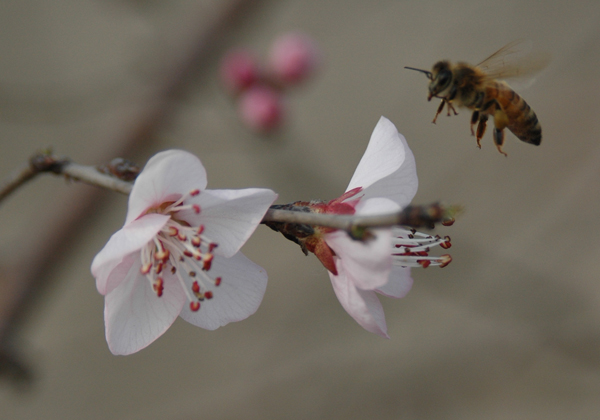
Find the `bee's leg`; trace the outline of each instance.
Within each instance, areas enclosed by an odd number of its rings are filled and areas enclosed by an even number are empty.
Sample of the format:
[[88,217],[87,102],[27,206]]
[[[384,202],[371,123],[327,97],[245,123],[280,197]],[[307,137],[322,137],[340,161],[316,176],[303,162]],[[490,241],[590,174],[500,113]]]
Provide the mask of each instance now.
[[437,119],[437,118],[442,111],[446,102],[446,99],[442,99],[442,100],[438,108],[434,118],[432,122],[433,123],[435,124]]
[[474,126],[478,120],[479,118],[479,111],[474,111],[471,118],[470,127],[472,136],[476,135],[475,134],[474,130]]
[[504,152],[503,152],[502,148],[504,141],[504,128],[506,128],[508,124],[508,117],[497,103],[494,114],[494,124],[495,126],[493,134],[493,138],[497,148],[499,152],[506,156],[508,155]]
[[494,128],[493,133],[493,138],[497,148],[499,152],[503,154],[504,156],[508,155],[502,150],[502,146],[504,142],[504,130],[502,129]]
[[477,127],[476,138],[478,147],[481,148],[481,146],[480,141],[484,134],[486,129],[488,117],[486,114],[483,114],[479,116],[479,122]]
[[453,106],[449,100],[447,103],[447,116],[451,116],[450,111],[452,110],[454,114],[454,115],[458,115],[458,113]]

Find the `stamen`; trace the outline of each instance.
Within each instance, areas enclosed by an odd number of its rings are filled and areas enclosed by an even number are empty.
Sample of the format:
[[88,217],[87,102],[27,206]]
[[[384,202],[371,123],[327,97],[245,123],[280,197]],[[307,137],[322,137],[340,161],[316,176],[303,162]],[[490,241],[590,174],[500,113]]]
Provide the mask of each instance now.
[[157,277],[155,281],[152,286],[158,297],[161,297],[163,293],[164,287],[164,281],[162,277]]
[[204,259],[202,268],[205,272],[206,271],[210,270],[212,263],[213,258],[214,258],[213,254],[207,254]]
[[[213,292],[208,287],[218,286],[221,282],[221,277],[212,278],[208,275],[214,258],[213,251],[219,244],[203,235],[205,229],[203,225],[197,226],[190,226],[183,222],[171,217],[155,237],[140,251],[141,265],[140,271],[148,280],[153,290],[159,298],[164,294],[164,280],[161,274],[168,270],[171,274],[176,276],[190,303],[190,310],[197,312],[200,308],[200,301],[213,298]],[[164,204],[152,210],[158,213],[171,216],[175,213],[190,209],[197,213],[201,211],[199,204],[185,204],[185,200],[200,193],[200,189],[194,189],[174,202]],[[181,273],[186,273],[189,277],[183,278]],[[190,279],[194,279],[190,288],[189,283]]]
[[432,265],[442,267],[448,265],[452,260],[450,255],[446,254],[439,257],[429,255],[430,249],[439,245],[442,249],[447,249],[451,247],[451,241],[449,236],[442,238],[438,235],[434,236],[425,234],[412,229],[408,231],[400,229],[394,229],[393,248],[392,256],[394,265],[406,267],[421,267],[426,268]]
[[442,225],[445,226],[451,226],[455,223],[455,219],[454,218],[450,218],[443,221],[442,220]]
[[148,274],[151,271],[152,265],[151,263],[145,263],[147,264],[143,264],[141,268],[141,273],[144,275]]

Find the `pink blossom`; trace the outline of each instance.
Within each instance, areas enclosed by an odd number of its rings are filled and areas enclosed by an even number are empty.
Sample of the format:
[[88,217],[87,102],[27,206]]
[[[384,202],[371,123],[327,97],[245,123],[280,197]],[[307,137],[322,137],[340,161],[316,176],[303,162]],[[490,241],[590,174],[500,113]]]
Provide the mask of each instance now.
[[[441,245],[449,248],[449,238],[440,238],[398,228],[373,229],[373,237],[365,241],[354,240],[344,231],[324,231],[323,239],[332,252],[328,255],[317,256],[329,270],[329,275],[335,292],[344,309],[362,326],[369,331],[388,338],[384,312],[376,293],[397,298],[405,297],[413,283],[410,273],[410,266],[445,265],[449,264],[449,256],[431,257],[427,254],[430,246]],[[373,132],[367,148],[343,196],[324,205],[323,212],[328,213],[366,215],[399,211],[410,203],[417,190],[418,182],[414,157],[404,138],[390,121],[382,116]]]
[[315,42],[308,35],[301,33],[289,33],[281,36],[274,43],[269,55],[269,64],[275,78],[286,84],[298,83],[306,79],[313,74],[318,66],[320,59],[320,52]]
[[284,106],[282,94],[267,86],[259,85],[253,87],[242,93],[240,98],[239,111],[242,119],[247,126],[256,131],[265,133],[275,130],[282,124],[284,117]]
[[222,61],[220,71],[221,78],[226,87],[232,92],[236,94],[243,91],[257,83],[261,76],[261,71],[256,58],[251,52],[239,49],[228,53]]
[[110,350],[115,354],[131,354],[147,346],[164,333],[178,316],[199,327],[212,330],[231,322],[245,319],[256,311],[265,292],[268,277],[263,269],[246,258],[239,250],[253,232],[276,197],[275,193],[267,189],[213,190],[205,189],[207,182],[206,171],[198,158],[184,151],[170,150],[158,154],[151,158],[136,180],[129,198],[128,210],[124,226],[111,237],[106,245],[95,257],[91,268],[99,292],[105,296],[105,315],[106,337]]

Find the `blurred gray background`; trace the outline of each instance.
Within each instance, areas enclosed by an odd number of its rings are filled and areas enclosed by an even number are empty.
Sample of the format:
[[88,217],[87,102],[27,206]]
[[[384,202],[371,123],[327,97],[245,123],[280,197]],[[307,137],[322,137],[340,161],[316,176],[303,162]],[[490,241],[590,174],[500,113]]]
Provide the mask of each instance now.
[[[415,285],[405,300],[383,299],[391,340],[386,340],[362,330],[338,304],[326,272],[314,256],[304,257],[297,246],[262,226],[244,248],[245,254],[269,271],[269,284],[262,306],[253,317],[209,333],[180,320],[150,347],[132,356],[114,357],[104,339],[103,300],[88,269],[92,259],[125,218],[126,197],[46,176],[21,189],[0,207],[1,316],[8,316],[15,285],[35,278],[36,284],[25,291],[36,297],[19,315],[11,342],[34,376],[29,387],[6,378],[0,382],[0,418],[5,419],[332,419],[596,419],[600,417],[600,271],[599,218],[600,162],[599,121],[600,7],[596,0],[563,2],[523,1],[308,1],[10,0],[0,2],[0,179],[38,150],[48,146],[82,164],[99,164],[121,155],[142,164],[156,151],[181,147],[197,154],[208,169],[210,188],[268,187],[280,193],[279,202],[337,197],[344,191],[380,114],[390,118],[406,137],[416,157],[420,187],[414,203],[445,202],[462,204],[467,209],[454,226],[434,231],[452,237],[453,263],[445,268],[413,269]],[[438,102],[426,102],[426,77],[402,67],[429,68],[438,59],[464,60],[475,64],[505,44],[519,38],[531,39],[537,50],[550,52],[554,59],[533,86],[521,92],[542,122],[544,137],[541,147],[528,146],[507,133],[505,158],[496,151],[488,131],[479,150],[469,132],[469,112],[431,124]],[[218,61],[231,47],[246,46],[264,56],[275,36],[290,30],[303,30],[318,42],[325,57],[319,75],[288,95],[289,119],[281,132],[265,138],[252,133],[238,121],[234,103],[219,84]]]

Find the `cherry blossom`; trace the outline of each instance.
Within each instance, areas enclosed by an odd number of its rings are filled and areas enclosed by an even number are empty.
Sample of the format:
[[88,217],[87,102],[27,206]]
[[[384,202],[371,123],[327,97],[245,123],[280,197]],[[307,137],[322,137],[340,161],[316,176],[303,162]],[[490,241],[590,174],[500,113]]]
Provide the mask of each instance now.
[[110,350],[115,354],[131,354],[149,345],[166,331],[178,316],[195,325],[209,330],[213,330],[230,322],[245,319],[256,311],[263,297],[267,282],[267,273],[238,251],[253,232],[277,196],[273,191],[265,189],[219,190],[205,189],[207,182],[206,171],[198,158],[186,151],[170,150],[158,154],[151,158],[136,180],[130,195],[125,225],[111,237],[106,245],[95,257],[91,268],[99,292],[105,296],[105,317],[106,337]]
[[[316,234],[311,236],[305,245],[308,250],[314,253],[328,270],[333,289],[345,310],[364,328],[383,337],[389,338],[382,306],[376,293],[396,298],[404,297],[410,291],[413,281],[410,274],[410,267],[445,266],[452,260],[449,255],[435,257],[428,254],[430,248],[437,245],[448,249],[451,240],[394,227],[373,229],[370,237],[363,241],[353,239],[346,232],[316,227]],[[310,206],[314,212],[334,214],[349,214],[366,215],[399,211],[410,203],[417,191],[418,181],[414,157],[405,139],[388,119],[381,117],[373,132],[366,150],[344,194],[340,197],[328,202],[312,202]]]

